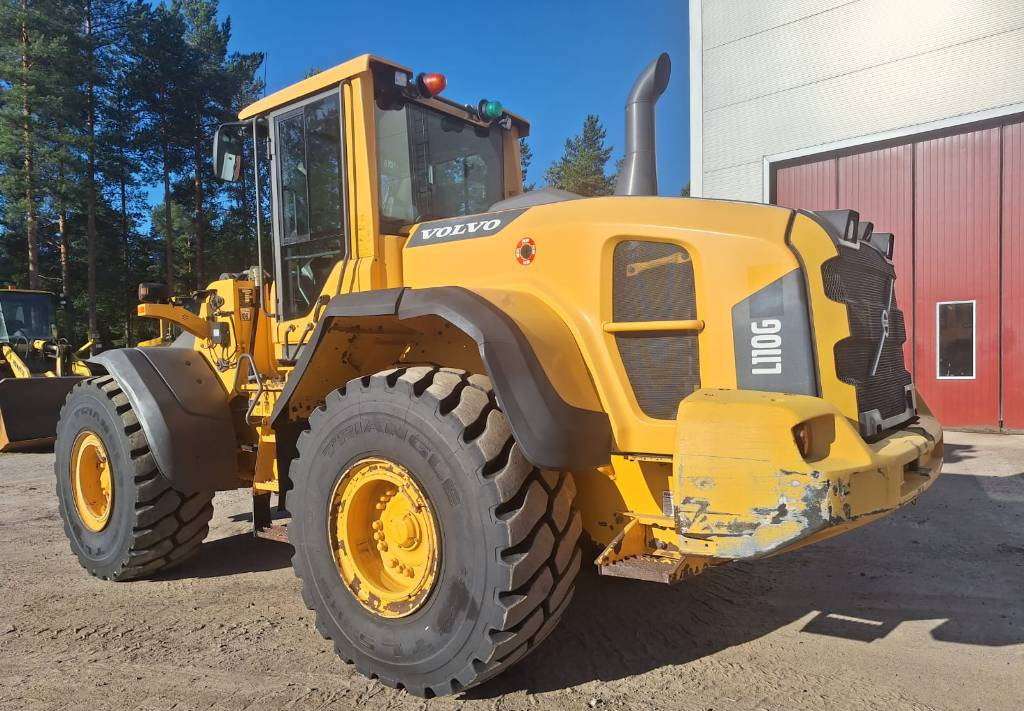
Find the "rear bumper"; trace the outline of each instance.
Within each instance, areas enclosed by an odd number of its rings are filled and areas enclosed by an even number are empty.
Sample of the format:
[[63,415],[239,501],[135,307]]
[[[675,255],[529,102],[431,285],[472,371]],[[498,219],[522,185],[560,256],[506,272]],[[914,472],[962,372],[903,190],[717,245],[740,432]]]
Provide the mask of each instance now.
[[[919,419],[873,443],[865,443],[852,423],[829,402],[815,397],[748,391],[698,390],[680,403],[674,459],[674,516],[682,553],[731,560],[757,558],[786,551],[836,535],[880,517],[910,502],[932,485],[941,471],[943,446],[941,427],[921,401]],[[801,455],[793,438],[793,427],[808,422],[813,445],[806,461]]]

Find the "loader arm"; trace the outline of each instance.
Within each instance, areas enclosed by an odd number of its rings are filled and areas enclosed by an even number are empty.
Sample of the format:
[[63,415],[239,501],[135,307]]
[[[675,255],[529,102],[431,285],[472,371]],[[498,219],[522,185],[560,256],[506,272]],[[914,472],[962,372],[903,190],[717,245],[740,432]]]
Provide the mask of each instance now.
[[9,367],[14,377],[19,378],[32,378],[32,373],[24,361],[10,344],[6,343],[0,343],[0,355]]

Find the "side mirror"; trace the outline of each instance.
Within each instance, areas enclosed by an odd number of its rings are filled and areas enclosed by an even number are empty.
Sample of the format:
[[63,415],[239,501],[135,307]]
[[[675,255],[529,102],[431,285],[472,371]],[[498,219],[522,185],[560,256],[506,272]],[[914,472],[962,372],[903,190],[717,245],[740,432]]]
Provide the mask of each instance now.
[[158,283],[140,283],[138,289],[138,301],[142,303],[167,303],[170,298],[170,292],[169,288],[166,284]]
[[218,127],[213,140],[213,159],[215,176],[222,181],[229,182],[237,181],[241,177],[243,149],[243,143],[238,124],[224,124]]

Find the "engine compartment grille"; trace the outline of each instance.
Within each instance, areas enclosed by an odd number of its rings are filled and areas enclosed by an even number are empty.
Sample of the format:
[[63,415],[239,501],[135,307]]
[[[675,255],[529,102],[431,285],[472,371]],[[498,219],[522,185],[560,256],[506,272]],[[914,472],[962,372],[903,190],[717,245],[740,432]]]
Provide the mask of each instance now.
[[[692,320],[697,318],[693,268],[688,252],[679,245],[629,239],[616,245],[613,257],[613,319],[617,322]],[[638,404],[645,414],[656,419],[674,419],[680,401],[700,386],[698,340],[696,332],[667,334],[661,333],[616,333],[616,343],[625,369]]]
[[855,386],[863,436],[875,436],[885,429],[908,419],[914,415],[912,376],[905,368],[903,346],[907,338],[905,319],[896,302],[894,266],[884,254],[866,242],[849,243],[838,241],[838,255],[826,261],[822,267],[826,297],[847,305],[851,336],[836,343],[835,358],[837,375],[842,381]]

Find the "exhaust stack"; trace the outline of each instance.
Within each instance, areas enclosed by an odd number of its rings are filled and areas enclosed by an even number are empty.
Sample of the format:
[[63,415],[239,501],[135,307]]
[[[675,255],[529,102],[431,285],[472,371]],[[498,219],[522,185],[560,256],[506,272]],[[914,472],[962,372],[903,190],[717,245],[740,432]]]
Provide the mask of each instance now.
[[668,53],[663,53],[649,64],[639,76],[631,89],[625,108],[626,146],[623,166],[618,178],[615,195],[657,195],[657,173],[655,143],[655,104],[666,88],[671,74],[671,62]]

